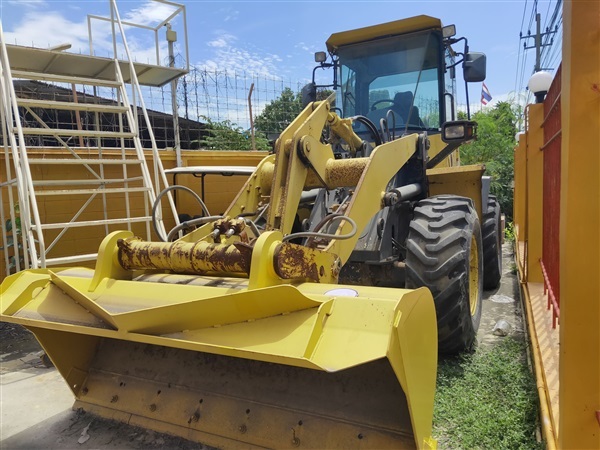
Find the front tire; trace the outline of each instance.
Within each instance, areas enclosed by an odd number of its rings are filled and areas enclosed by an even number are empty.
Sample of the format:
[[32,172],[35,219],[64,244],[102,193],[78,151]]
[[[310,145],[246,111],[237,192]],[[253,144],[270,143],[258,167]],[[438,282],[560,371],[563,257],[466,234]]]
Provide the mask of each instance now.
[[472,200],[464,197],[449,195],[440,195],[420,201],[414,208],[414,217],[410,224],[406,248],[406,288],[411,289],[425,286],[430,289],[434,298],[438,327],[438,348],[440,353],[455,353],[470,349],[474,344],[481,317],[483,281],[483,262],[481,228]]
[[483,250],[484,272],[484,280],[483,285],[486,290],[496,289],[500,284],[502,271],[501,218],[500,207],[495,196],[489,195],[488,200],[487,209],[484,213],[483,218],[482,234]]

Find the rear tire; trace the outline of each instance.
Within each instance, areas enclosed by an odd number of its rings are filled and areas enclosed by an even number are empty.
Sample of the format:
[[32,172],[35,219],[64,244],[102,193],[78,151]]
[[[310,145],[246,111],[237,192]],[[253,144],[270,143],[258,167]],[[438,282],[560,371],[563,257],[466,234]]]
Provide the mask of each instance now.
[[502,268],[501,223],[501,218],[500,207],[495,196],[489,195],[488,200],[487,209],[483,216],[482,236],[483,248],[484,274],[484,280],[483,285],[485,290],[496,289],[500,284]]
[[450,195],[441,195],[420,201],[414,209],[414,217],[410,224],[406,248],[406,288],[412,289],[424,286],[430,289],[434,298],[438,328],[438,349],[440,353],[455,353],[472,348],[481,318],[483,279],[483,263],[481,230],[478,217],[471,199]]

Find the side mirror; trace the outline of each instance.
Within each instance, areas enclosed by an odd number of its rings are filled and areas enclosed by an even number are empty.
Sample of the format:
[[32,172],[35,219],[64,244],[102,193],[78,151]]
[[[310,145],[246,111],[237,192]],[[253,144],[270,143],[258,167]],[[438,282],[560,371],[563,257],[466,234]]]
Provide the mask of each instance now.
[[486,76],[486,55],[482,53],[469,52],[465,55],[463,64],[464,78],[465,82],[481,82],[485,80]]
[[301,95],[302,107],[304,108],[310,103],[316,101],[316,87],[315,83],[308,83],[303,87],[301,91]]
[[442,140],[446,143],[459,142],[466,142],[475,138],[477,125],[475,121],[459,120],[460,121],[445,122],[442,126]]

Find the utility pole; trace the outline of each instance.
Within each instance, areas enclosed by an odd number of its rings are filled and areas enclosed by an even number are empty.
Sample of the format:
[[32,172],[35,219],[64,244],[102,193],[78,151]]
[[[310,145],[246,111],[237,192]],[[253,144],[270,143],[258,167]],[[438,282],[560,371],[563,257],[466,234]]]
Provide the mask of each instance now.
[[526,40],[532,38],[534,39],[534,44],[530,46],[527,46],[527,42],[524,42],[523,50],[535,49],[536,53],[535,65],[534,72],[538,72],[542,70],[553,70],[549,68],[541,68],[541,61],[542,51],[543,47],[551,46],[553,43],[553,36],[547,44],[542,43],[542,39],[544,36],[556,34],[558,28],[557,25],[553,31],[547,28],[545,32],[541,33],[541,17],[540,13],[536,13],[536,32],[532,37],[530,30],[527,35],[528,36],[523,36],[521,32],[520,37],[521,40]]

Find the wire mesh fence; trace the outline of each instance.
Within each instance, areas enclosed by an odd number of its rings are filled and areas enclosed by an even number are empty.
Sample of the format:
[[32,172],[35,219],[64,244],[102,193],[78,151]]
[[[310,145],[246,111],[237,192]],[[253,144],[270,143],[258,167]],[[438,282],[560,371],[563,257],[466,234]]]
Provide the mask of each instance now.
[[[269,150],[273,141],[301,110],[300,92],[303,82],[241,72],[223,71],[194,68],[177,82],[177,96],[181,149],[246,150]],[[15,80],[15,86],[18,97],[58,101],[93,103],[110,105],[117,104],[118,99],[114,89],[33,81],[27,80]],[[117,114],[64,111],[34,107],[33,113],[21,107],[21,120],[30,126],[46,126],[56,128],[114,131],[118,128]],[[171,84],[160,87],[141,87],[158,148],[162,149],[175,147],[175,139]],[[27,141],[28,146],[60,147],[59,141],[33,136]],[[88,146],[119,147],[121,142],[106,140],[99,143],[87,138],[81,142],[71,142],[75,146]],[[143,146],[147,149],[151,147],[148,131],[140,109],[137,114]],[[254,143],[252,137],[252,125],[254,125],[255,136]],[[133,146],[133,142],[125,142],[125,146]]]
[[[306,82],[244,72],[192,68],[189,73],[177,81],[177,110],[179,126],[180,146],[181,150],[271,150],[275,140],[302,110],[300,90]],[[91,103],[111,105],[120,102],[115,89],[24,80],[15,80],[15,88],[19,97],[59,101]],[[119,123],[117,114],[80,112],[35,108],[33,112],[21,108],[21,120],[27,126],[47,126],[54,128],[112,131],[118,131]],[[172,149],[176,146],[171,83],[161,87],[141,87],[151,126],[158,149]],[[419,96],[414,100],[426,127],[435,129],[439,123],[439,101]],[[120,147],[121,141],[103,139],[100,143],[94,138],[83,138],[69,144],[76,146]],[[138,126],[144,148],[151,148],[152,144],[142,110],[138,108]],[[59,142],[39,136],[30,136],[27,146],[60,146]],[[317,93],[320,100],[326,98],[331,91]],[[389,98],[395,94],[385,91],[382,98]],[[132,140],[125,140],[125,147],[133,147]],[[459,105],[458,111],[467,109]]]
[[[248,150],[253,148],[263,150],[270,148],[270,144],[301,110],[301,105],[299,92],[302,86],[301,82],[235,71],[210,71],[205,69],[193,68],[190,73],[179,80],[177,94],[180,116],[186,120],[202,124],[203,134],[198,142],[190,142],[192,148],[202,148],[224,150]],[[254,144],[252,140],[252,130],[254,130]]]

